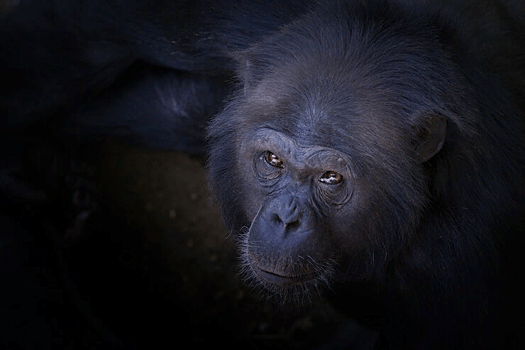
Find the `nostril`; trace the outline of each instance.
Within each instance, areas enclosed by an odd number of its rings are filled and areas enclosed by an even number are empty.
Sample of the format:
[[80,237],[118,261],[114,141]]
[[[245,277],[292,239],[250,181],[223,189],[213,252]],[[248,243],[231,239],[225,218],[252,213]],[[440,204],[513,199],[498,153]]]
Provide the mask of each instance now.
[[278,214],[273,214],[271,217],[271,221],[277,224],[285,224],[281,218]]
[[300,216],[297,212],[292,212],[294,213],[289,213],[289,215],[283,216],[280,217],[280,219],[284,224],[285,226],[289,228],[293,227],[298,226],[299,222]]
[[295,227],[299,225],[299,219],[297,215],[292,215],[285,217],[280,216],[282,215],[276,214],[272,214],[271,218],[270,218],[273,223],[275,224],[282,225],[288,228],[290,228]]
[[293,230],[299,227],[300,221],[298,220],[291,220],[287,222],[285,222],[285,225],[288,230]]

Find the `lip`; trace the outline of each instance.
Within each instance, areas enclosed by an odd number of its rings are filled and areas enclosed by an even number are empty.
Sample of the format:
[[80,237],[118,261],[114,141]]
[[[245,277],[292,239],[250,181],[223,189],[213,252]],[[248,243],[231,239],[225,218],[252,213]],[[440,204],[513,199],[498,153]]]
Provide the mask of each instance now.
[[280,285],[288,285],[300,283],[314,278],[316,276],[312,274],[301,275],[297,276],[286,276],[264,270],[258,267],[254,267],[255,272],[264,280],[273,284]]

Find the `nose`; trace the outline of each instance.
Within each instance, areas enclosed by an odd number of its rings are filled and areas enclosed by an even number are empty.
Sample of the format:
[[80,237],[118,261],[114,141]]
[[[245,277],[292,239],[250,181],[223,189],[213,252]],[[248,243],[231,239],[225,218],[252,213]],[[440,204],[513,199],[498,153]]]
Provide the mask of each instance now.
[[288,196],[278,201],[275,206],[272,214],[271,215],[271,220],[274,226],[281,227],[284,231],[290,231],[298,228],[300,223],[301,213],[298,205],[296,200],[292,196]]

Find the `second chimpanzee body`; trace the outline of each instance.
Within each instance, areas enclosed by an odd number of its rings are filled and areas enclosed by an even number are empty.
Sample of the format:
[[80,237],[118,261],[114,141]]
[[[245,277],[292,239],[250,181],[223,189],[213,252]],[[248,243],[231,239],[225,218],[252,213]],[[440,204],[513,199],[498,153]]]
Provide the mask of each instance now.
[[[54,123],[73,135],[111,134],[141,144],[201,153],[204,123],[220,107],[226,91],[233,91],[225,107],[210,123],[208,139],[210,181],[230,230],[239,232],[245,278],[268,291],[269,297],[301,303],[315,294],[330,295],[338,305],[366,323],[382,328],[378,348],[395,349],[501,348],[515,345],[516,325],[510,309],[519,309],[512,269],[519,265],[516,245],[523,217],[523,104],[525,56],[521,47],[525,27],[511,2],[500,8],[489,1],[478,11],[466,4],[400,3],[392,1],[329,1],[312,4],[216,3],[175,4],[158,2],[145,6],[132,2],[126,6],[94,4],[84,9],[95,17],[85,16],[67,4],[52,10],[45,4],[35,13],[44,27],[70,28],[66,36],[78,56],[54,55],[52,44],[37,44],[34,33],[16,14],[4,22],[17,39],[29,37],[40,50],[43,67],[53,66],[53,57],[72,61],[54,71],[42,69],[27,54],[18,65],[13,52],[3,64],[22,76],[11,92],[6,85],[2,106],[7,124],[24,132],[28,125],[54,119]],[[21,102],[36,94],[30,107]],[[41,91],[36,82],[52,86]],[[19,53],[28,49],[16,44]],[[34,63],[32,74],[25,70]]]

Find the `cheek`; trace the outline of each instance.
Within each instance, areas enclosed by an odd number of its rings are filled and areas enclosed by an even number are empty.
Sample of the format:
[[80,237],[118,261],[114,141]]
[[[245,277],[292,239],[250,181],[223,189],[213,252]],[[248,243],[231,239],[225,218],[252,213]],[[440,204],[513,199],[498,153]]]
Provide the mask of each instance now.
[[266,197],[266,195],[261,189],[257,182],[253,177],[247,176],[245,175],[239,178],[242,182],[239,193],[239,202],[245,215],[250,223],[254,220]]
[[351,217],[345,217],[343,218],[340,217],[336,218],[332,218],[327,226],[331,236],[331,240],[334,247],[338,247],[346,251],[350,248],[350,249],[354,250],[357,246],[360,240],[359,238],[360,234],[360,229],[357,228]]
[[358,196],[354,196],[351,201],[334,215],[328,219],[327,224],[334,246],[347,252],[356,252],[366,250],[370,246],[371,242],[370,238],[374,233],[367,218],[369,211],[366,210],[366,203],[363,203]]

